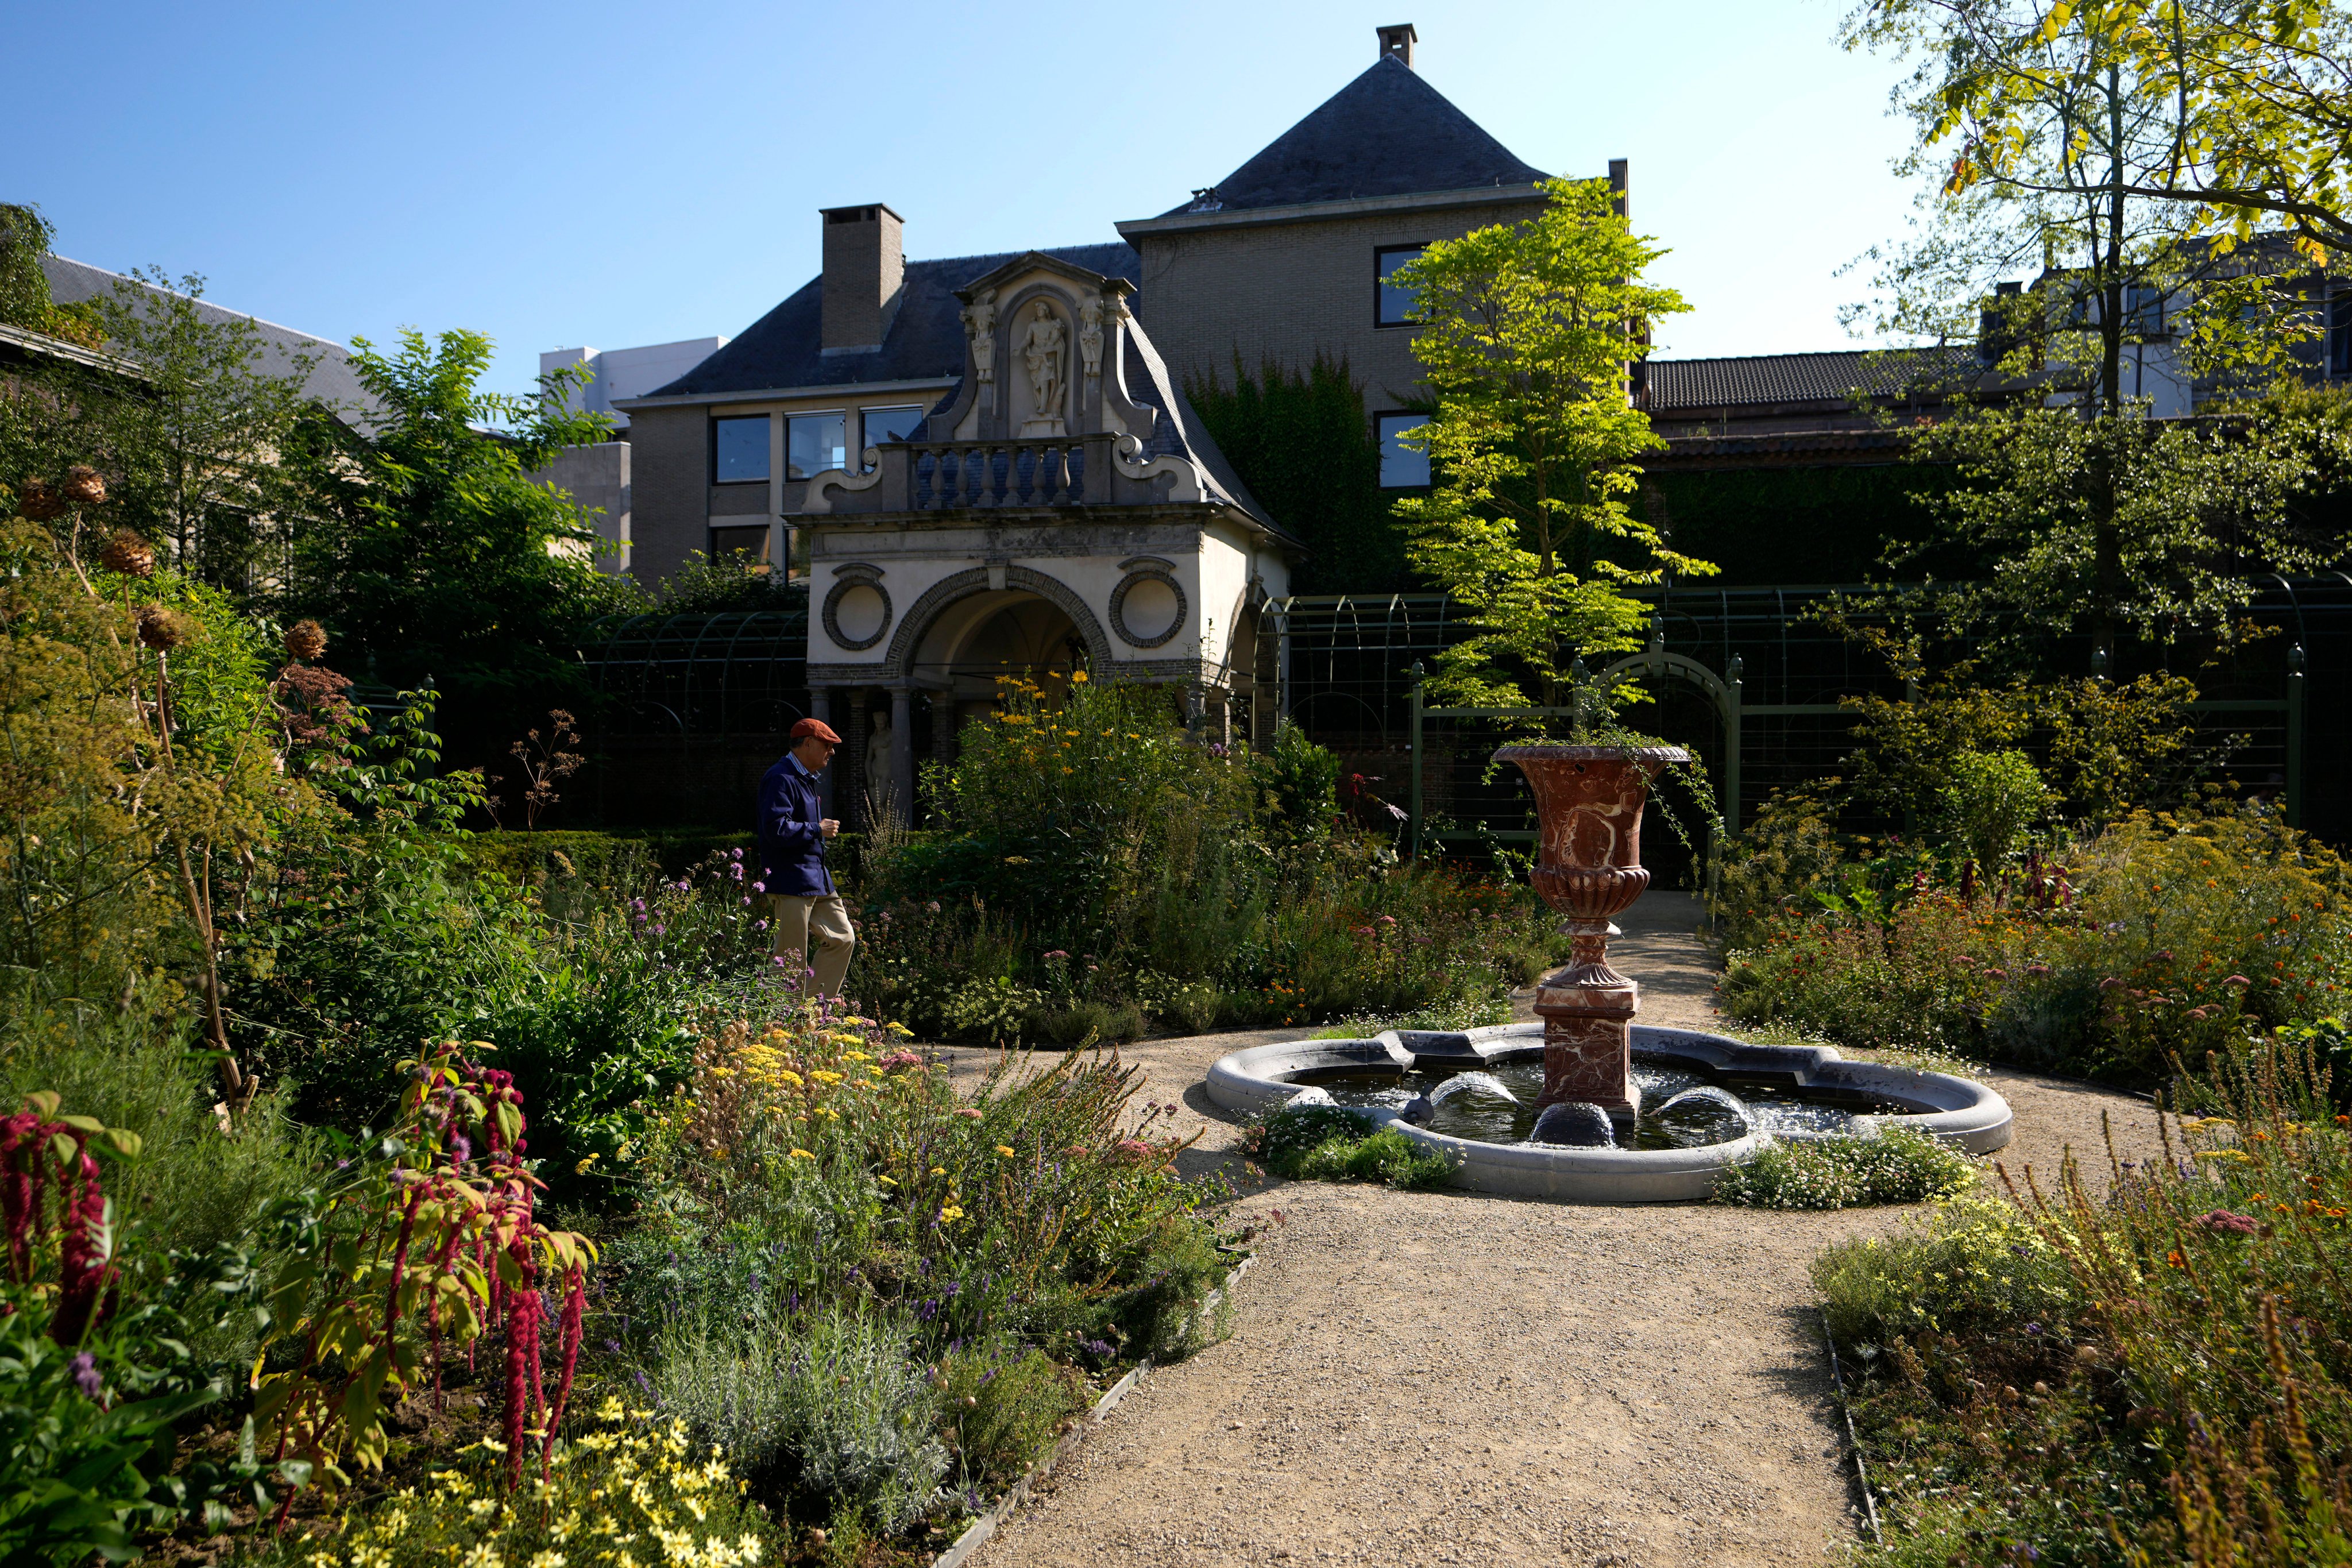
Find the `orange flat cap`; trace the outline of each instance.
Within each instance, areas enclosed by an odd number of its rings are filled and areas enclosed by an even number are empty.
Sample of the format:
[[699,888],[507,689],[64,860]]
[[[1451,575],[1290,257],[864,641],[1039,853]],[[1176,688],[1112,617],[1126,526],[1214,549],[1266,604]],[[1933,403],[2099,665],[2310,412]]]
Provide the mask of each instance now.
[[842,744],[841,737],[825,721],[813,718],[806,718],[796,722],[790,731],[790,738],[795,742],[807,738],[814,737],[831,744]]

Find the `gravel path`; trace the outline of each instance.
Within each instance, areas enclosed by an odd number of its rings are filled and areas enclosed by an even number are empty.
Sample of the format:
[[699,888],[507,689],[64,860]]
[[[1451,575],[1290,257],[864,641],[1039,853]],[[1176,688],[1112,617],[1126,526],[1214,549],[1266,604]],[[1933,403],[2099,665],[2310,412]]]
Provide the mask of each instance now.
[[[1248,1182],[1230,1148],[1235,1131],[1199,1088],[1207,1067],[1224,1052],[1295,1031],[1143,1042],[1124,1054],[1149,1069],[1147,1098],[1179,1098],[1181,1130],[1207,1129],[1184,1168],[1235,1184],[1237,1216],[1269,1227],[1237,1295],[1234,1336],[1185,1363],[1151,1373],[974,1560],[983,1568],[1291,1563],[1563,1564],[1643,1568],[1814,1563],[1854,1537],[1859,1505],[1837,1429],[1806,1267],[1825,1242],[1896,1224],[1900,1210],[1776,1215],[1696,1205],[1613,1209],[1558,1205],[1450,1191],[1412,1194],[1311,1183]],[[1688,896],[1654,893],[1627,918],[1611,957],[1643,983],[1643,1020],[1712,1027],[1711,977]],[[2147,1105],[2107,1091],[2005,1073],[1996,1079],[2019,1115],[2019,1136],[2002,1161],[2053,1173],[2068,1143],[2105,1168],[2100,1115],[2111,1111],[2126,1157],[2155,1136]]]

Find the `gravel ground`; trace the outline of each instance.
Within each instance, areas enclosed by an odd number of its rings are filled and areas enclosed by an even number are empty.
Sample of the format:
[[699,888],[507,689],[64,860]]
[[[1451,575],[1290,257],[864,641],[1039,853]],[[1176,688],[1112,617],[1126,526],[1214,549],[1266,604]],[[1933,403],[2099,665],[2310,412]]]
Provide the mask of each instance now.
[[[1581,1208],[1476,1194],[1248,1180],[1230,1148],[1236,1131],[1200,1089],[1207,1066],[1230,1049],[1304,1034],[1295,1030],[1143,1042],[1124,1054],[1149,1070],[1145,1099],[1179,1099],[1181,1131],[1206,1130],[1183,1168],[1236,1187],[1235,1217],[1266,1226],[1255,1265],[1237,1288],[1233,1337],[1183,1363],[1150,1373],[975,1559],[982,1568],[1295,1563],[1560,1564],[1646,1568],[1816,1562],[1855,1536],[1860,1505],[1838,1431],[1806,1267],[1825,1242],[1898,1224],[1901,1210],[1778,1215],[1698,1205]],[[2104,1171],[2101,1116],[2110,1112],[2126,1158],[2154,1141],[2154,1111],[2141,1100],[2087,1087],[1996,1073],[2020,1123],[2003,1164],[2053,1173],[2069,1144]],[[1612,960],[1642,982],[1644,1021],[1712,1026],[1711,977],[1688,896],[1654,893],[1626,918]],[[965,1052],[958,1073],[977,1075],[985,1058]]]

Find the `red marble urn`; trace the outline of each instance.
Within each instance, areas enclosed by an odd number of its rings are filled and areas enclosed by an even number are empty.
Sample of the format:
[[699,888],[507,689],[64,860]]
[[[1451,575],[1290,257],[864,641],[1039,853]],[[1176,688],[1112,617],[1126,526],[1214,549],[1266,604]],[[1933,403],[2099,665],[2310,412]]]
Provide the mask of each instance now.
[[1650,873],[1639,863],[1642,817],[1652,778],[1667,765],[1690,760],[1679,748],[1540,744],[1501,747],[1493,758],[1519,765],[1535,794],[1540,833],[1539,860],[1530,878],[1541,897],[1563,914],[1572,944],[1570,963],[1539,983],[1535,1010],[1545,1022],[1545,1074],[1539,1106],[1573,1102],[1594,1103],[1616,1119],[1631,1119],[1640,1109],[1630,1077],[1630,1026],[1638,1005],[1637,984],[1607,965],[1606,939],[1620,933],[1611,918],[1631,907],[1647,888]]

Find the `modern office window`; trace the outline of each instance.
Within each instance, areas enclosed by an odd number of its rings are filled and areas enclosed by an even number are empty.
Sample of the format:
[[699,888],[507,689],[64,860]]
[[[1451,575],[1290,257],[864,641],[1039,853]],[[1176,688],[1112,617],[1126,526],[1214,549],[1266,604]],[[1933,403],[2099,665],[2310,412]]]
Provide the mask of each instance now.
[[770,478],[770,419],[767,415],[717,418],[712,421],[712,478],[716,483],[764,482]]
[[1400,437],[1428,423],[1430,416],[1420,413],[1391,413],[1377,415],[1375,422],[1381,454],[1380,484],[1382,489],[1425,488],[1432,483],[1431,463],[1428,452],[1404,443]]
[[1391,279],[1397,269],[1419,258],[1426,247],[1420,246],[1380,248],[1376,252],[1376,324],[1385,326],[1408,324],[1407,316],[1417,300],[1417,290],[1398,285]]
[[2338,377],[2352,376],[2352,288],[2340,288],[2332,295],[2329,330],[2329,374]]
[[861,414],[862,433],[859,450],[888,442],[911,439],[919,433],[924,419],[925,410],[919,405],[865,409]]
[[708,558],[714,562],[730,559],[751,562],[765,562],[768,558],[772,531],[765,523],[755,526],[714,526],[709,529]]
[[791,416],[787,424],[787,479],[803,479],[820,472],[846,468],[846,416],[841,412]]
[[2160,337],[2165,330],[2165,292],[2160,287],[2131,284],[2125,290],[2126,331],[2143,341]]

